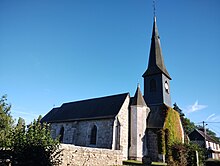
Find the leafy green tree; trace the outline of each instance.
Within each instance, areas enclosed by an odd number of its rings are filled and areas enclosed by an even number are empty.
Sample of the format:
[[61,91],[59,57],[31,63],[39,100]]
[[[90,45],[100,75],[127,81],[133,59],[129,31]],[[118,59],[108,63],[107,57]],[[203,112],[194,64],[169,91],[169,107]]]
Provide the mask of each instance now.
[[171,146],[172,156],[171,158],[168,158],[168,165],[171,166],[197,166],[196,155],[196,151],[197,151],[199,159],[199,165],[202,166],[204,162],[205,158],[205,154],[203,149],[201,148],[196,144],[191,143],[187,144],[177,143],[175,143]]
[[211,130],[208,128],[206,130],[207,134],[215,140],[215,141],[220,142],[220,138],[218,137],[217,137],[216,133]]
[[[175,104],[174,102],[173,107],[173,109],[177,111],[180,115],[182,124],[185,132],[187,135],[191,133],[193,130],[197,128],[198,129],[204,128],[202,126],[198,125],[196,125],[187,118],[183,116],[185,116],[183,112],[179,107],[176,102]],[[207,128],[206,127],[206,131],[208,135],[212,137],[215,141],[220,142],[220,138],[218,137],[217,137],[216,133],[211,130]]]
[[193,143],[190,143],[185,145],[186,146],[188,151],[187,158],[188,166],[197,166],[196,161],[196,150],[198,153],[199,165],[202,166],[205,160],[205,150],[198,145],[198,144]]
[[11,140],[11,133],[13,125],[13,120],[10,114],[11,105],[7,103],[7,96],[5,95],[0,98],[0,148],[6,148],[10,146]]
[[16,126],[17,129],[21,129],[25,127],[25,120],[23,118],[19,117],[18,122]]
[[8,159],[12,165],[21,166],[52,166],[60,164],[60,158],[61,152],[59,149],[59,140],[53,140],[50,133],[50,126],[46,123],[44,124],[40,123],[41,116],[36,120],[32,121],[34,122],[27,126],[26,127],[24,119],[20,118],[19,117],[17,125],[15,125],[10,114],[11,105],[7,103],[7,97],[5,94],[0,100],[0,165],[7,165]]
[[183,127],[184,130],[187,135],[193,131],[196,127],[194,123],[190,121],[191,120],[185,117],[183,116],[185,116],[182,110],[182,108],[181,110],[175,102],[173,105],[174,106],[173,109],[177,111],[180,115],[181,120]]
[[26,130],[22,119],[19,120],[17,125],[14,131],[14,136],[15,140],[13,146],[14,157],[13,160],[13,164],[24,166],[29,165],[47,166],[58,165],[60,162],[60,155],[61,151],[57,150],[59,149],[59,144],[58,140],[53,140],[50,134],[50,129],[48,124],[42,124],[40,123],[41,117],[41,116],[36,120],[34,120],[31,124],[27,126]]
[[194,123],[190,121],[190,119],[183,117],[181,119],[184,130],[187,135],[191,133],[196,127]]

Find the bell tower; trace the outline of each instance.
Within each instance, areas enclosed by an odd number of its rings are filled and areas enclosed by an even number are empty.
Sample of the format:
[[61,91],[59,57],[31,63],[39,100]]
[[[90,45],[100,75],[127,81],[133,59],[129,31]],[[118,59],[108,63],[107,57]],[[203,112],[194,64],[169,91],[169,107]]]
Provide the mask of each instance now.
[[156,17],[154,17],[153,29],[152,34],[150,50],[149,60],[147,69],[143,75],[144,81],[144,98],[148,106],[151,106],[164,104],[168,106],[171,106],[170,86],[170,82],[171,78],[165,66],[163,58],[162,51],[160,43],[160,39],[156,22]]

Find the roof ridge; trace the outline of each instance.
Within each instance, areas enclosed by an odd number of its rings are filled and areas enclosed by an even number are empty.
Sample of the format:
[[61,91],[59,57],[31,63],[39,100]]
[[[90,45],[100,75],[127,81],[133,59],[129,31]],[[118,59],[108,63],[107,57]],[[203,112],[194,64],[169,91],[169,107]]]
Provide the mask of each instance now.
[[64,105],[75,103],[89,101],[91,101],[99,99],[104,99],[113,97],[125,95],[129,95],[131,93],[128,92],[126,93],[124,93],[112,95],[105,96],[93,98],[84,99],[80,100],[73,101],[64,103],[59,107],[62,107]]
[[106,96],[102,97],[76,101],[63,104],[59,107],[58,108],[54,108],[48,113],[43,117],[42,122],[55,122],[69,120],[73,121],[76,120],[94,119],[101,118],[112,118],[117,115],[124,103],[126,99],[130,97],[129,93],[121,93],[123,94],[119,94],[108,96]]

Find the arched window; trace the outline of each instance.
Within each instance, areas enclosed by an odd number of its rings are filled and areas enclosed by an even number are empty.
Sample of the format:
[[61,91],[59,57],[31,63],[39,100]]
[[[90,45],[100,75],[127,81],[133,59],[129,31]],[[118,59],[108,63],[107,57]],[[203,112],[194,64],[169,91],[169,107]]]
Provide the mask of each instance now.
[[97,129],[96,125],[94,125],[91,130],[90,144],[92,145],[96,145]]
[[156,90],[156,83],[155,79],[151,79],[150,82],[150,92],[155,92]]
[[60,135],[59,133],[60,139],[59,137],[59,142],[63,142],[64,132],[64,127],[62,126],[60,130]]

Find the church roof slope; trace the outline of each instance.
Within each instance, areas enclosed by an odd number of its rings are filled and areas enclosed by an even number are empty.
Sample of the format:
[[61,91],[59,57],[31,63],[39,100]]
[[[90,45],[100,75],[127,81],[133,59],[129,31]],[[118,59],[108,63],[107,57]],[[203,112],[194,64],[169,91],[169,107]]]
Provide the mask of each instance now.
[[154,21],[152,35],[151,43],[150,54],[149,58],[148,67],[144,74],[143,73],[143,77],[150,75],[159,74],[157,73],[162,73],[166,75],[170,80],[171,78],[165,66],[163,58],[162,51],[160,43],[160,39],[158,30],[156,22],[156,18],[154,18]]
[[139,86],[138,86],[134,97],[133,97],[131,101],[131,105],[143,106],[147,106],[145,102],[142,94]]
[[125,94],[121,94],[103,97],[85,100],[67,103],[65,103],[60,107],[54,108],[47,114],[42,118],[42,122],[62,122],[67,121],[92,119],[107,118],[112,118],[116,116],[120,110],[126,98],[129,94],[130,93],[123,93]]

